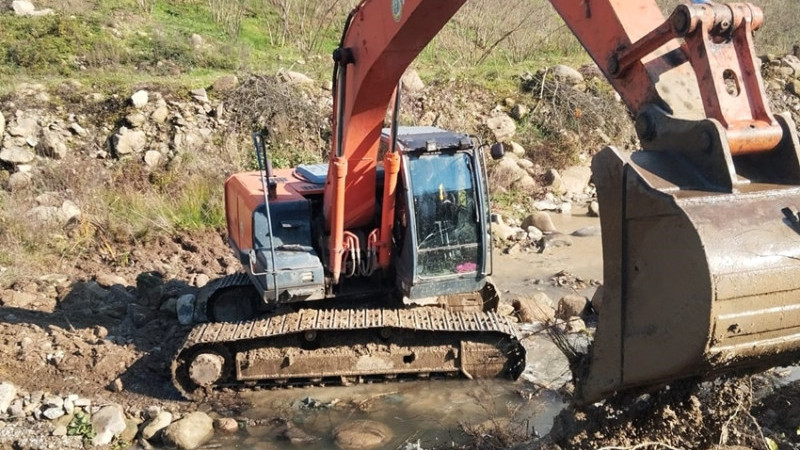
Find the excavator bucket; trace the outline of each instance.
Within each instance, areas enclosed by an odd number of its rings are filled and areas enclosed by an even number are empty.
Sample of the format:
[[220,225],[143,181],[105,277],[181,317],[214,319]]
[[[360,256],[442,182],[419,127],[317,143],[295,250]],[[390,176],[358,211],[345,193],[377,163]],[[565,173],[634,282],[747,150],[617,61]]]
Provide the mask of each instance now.
[[[585,404],[603,399],[618,391],[653,388],[687,377],[710,378],[730,371],[757,370],[794,361],[800,353],[800,228],[795,207],[800,207],[800,184],[759,182],[760,176],[752,172],[750,180],[738,175],[734,186],[726,190],[714,182],[715,171],[699,171],[696,164],[677,152],[642,151],[627,155],[608,147],[593,158],[593,174],[601,210],[605,282],[596,335],[588,358],[589,365],[576,373],[576,401]],[[765,166],[775,169],[764,178],[790,178],[797,169],[797,142],[791,122],[780,116],[788,137],[783,147],[769,156],[732,158],[733,166],[743,174]],[[782,168],[774,167],[782,157],[785,163]],[[694,141],[686,139],[683,147],[692,146]]]
[[585,358],[573,362],[577,403],[594,402],[620,391],[654,388],[682,378],[709,378],[729,371],[750,370],[792,362],[800,353],[800,228],[795,208],[800,208],[800,161],[796,128],[789,115],[773,115],[766,98],[760,67],[753,45],[753,32],[765,22],[762,10],[750,3],[686,2],[678,6],[666,20],[655,0],[575,2],[568,0],[550,0],[636,117],[636,128],[643,150],[626,156],[610,147],[595,155],[592,169],[600,203],[604,261],[604,294],[594,343]]

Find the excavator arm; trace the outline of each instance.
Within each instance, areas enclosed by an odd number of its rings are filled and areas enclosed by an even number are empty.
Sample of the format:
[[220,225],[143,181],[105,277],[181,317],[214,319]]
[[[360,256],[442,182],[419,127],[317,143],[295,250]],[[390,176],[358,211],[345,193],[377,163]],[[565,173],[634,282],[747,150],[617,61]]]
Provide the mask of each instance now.
[[796,360],[800,352],[800,229],[795,208],[800,202],[800,160],[795,126],[788,115],[773,115],[767,103],[758,60],[754,52],[752,34],[764,22],[761,10],[750,3],[681,4],[665,21],[655,1],[593,0],[550,0],[634,114],[642,150],[629,155],[607,147],[594,157],[592,168],[602,214],[604,266],[603,302],[594,343],[585,359],[576,362],[576,401],[585,403],[600,400],[618,391],[654,388],[682,378],[709,377],[732,371],[759,369]]
[[[339,47],[334,54],[334,108],[332,149],[324,195],[324,216],[329,232],[329,267],[334,285],[338,283],[341,270],[342,256],[349,246],[358,244],[345,242],[346,231],[370,225],[374,221],[376,200],[376,180],[378,161],[378,147],[385,116],[400,78],[409,65],[467,0],[413,0],[385,1],[363,0],[350,14]],[[382,229],[373,233],[375,244],[382,252],[380,260],[383,267],[387,267],[394,207],[393,201],[399,162],[396,154],[389,152],[386,167],[388,173],[384,185]]]

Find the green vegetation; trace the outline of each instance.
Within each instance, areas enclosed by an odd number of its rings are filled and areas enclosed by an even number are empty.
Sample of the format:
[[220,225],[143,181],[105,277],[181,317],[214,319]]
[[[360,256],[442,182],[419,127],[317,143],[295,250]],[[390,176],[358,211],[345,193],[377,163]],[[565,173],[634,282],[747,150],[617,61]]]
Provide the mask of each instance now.
[[[344,19],[357,0],[334,0],[326,3],[313,0],[117,0],[110,1],[74,0],[67,3],[44,0],[37,6],[55,8],[57,15],[32,18],[0,15],[0,76],[43,78],[55,74],[83,79],[107,78],[111,71],[133,83],[168,74],[172,80],[189,84],[192,80],[230,71],[270,72],[282,67],[297,69],[324,80],[330,71],[330,53],[337,45]],[[505,2],[468,2],[422,54],[416,64],[425,79],[462,77],[489,87],[508,88],[510,75],[559,63],[575,65],[589,61],[581,47],[546,0],[512,0]],[[793,19],[800,11],[800,4],[765,0],[760,2],[767,14],[766,24],[756,38],[762,52],[790,51]],[[680,0],[658,0],[665,11],[671,11]],[[202,38],[202,42],[190,38],[196,34]]]
[[96,433],[93,429],[89,416],[81,413],[76,413],[67,427],[67,436],[81,436],[84,442],[84,445],[91,445],[91,440],[95,437]]

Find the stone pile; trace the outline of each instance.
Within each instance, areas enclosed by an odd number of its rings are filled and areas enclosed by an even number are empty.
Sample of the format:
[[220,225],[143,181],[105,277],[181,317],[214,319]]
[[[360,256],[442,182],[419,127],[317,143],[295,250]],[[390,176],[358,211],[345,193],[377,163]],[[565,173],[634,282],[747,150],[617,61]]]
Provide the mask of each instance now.
[[84,445],[103,446],[114,443],[124,449],[136,442],[146,448],[156,444],[181,449],[196,449],[209,441],[217,430],[221,433],[236,433],[239,429],[238,423],[232,419],[223,418],[213,419],[205,412],[190,412],[183,415],[165,410],[158,406],[152,406],[139,410],[134,408],[125,410],[120,404],[96,401],[74,394],[60,395],[39,391],[27,392],[8,382],[2,382],[0,386],[0,446],[5,445],[3,430],[16,423],[31,423],[42,422],[50,425],[46,435],[37,438],[46,448],[84,448]]

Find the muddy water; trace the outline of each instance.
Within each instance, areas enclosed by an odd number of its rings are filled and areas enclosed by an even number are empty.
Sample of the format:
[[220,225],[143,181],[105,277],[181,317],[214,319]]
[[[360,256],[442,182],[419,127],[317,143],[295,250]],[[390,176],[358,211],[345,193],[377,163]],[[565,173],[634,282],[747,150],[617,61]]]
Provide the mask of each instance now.
[[[221,448],[286,449],[298,447],[287,440],[285,432],[267,423],[277,417],[288,420],[296,428],[318,440],[302,447],[312,449],[334,448],[333,430],[340,424],[363,419],[378,421],[391,429],[392,435],[384,447],[388,449],[402,448],[407,444],[419,444],[424,448],[457,445],[466,441],[461,425],[499,424],[503,428],[521,432],[545,434],[550,430],[553,417],[565,406],[564,399],[556,392],[570,377],[566,359],[540,329],[532,325],[521,325],[520,330],[528,355],[527,369],[519,381],[511,382],[502,380],[480,381],[454,380],[436,380],[360,385],[345,387],[314,387],[250,392],[243,394],[245,401],[253,406],[243,413],[247,419],[265,422],[260,426],[251,426],[237,436],[217,439],[214,443]],[[577,278],[585,281],[602,279],[601,238],[597,235],[586,237],[570,236],[571,246],[546,249],[543,253],[521,251],[513,255],[495,253],[493,279],[507,301],[539,291],[545,292],[555,301],[565,294],[577,293],[591,297],[596,287],[555,286],[551,280],[558,272],[565,271]],[[579,213],[569,216],[554,214],[553,221],[557,228],[567,236],[576,230],[599,226],[598,219]]]

